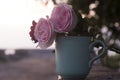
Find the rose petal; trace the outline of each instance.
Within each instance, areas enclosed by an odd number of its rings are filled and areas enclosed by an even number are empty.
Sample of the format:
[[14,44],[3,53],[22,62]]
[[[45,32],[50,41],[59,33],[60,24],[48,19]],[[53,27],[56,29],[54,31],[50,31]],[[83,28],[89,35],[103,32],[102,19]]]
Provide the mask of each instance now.
[[31,29],[29,33],[29,34],[31,38],[31,41],[32,39],[35,43],[38,42],[35,37],[34,34],[34,30],[37,23],[33,20],[32,23]]

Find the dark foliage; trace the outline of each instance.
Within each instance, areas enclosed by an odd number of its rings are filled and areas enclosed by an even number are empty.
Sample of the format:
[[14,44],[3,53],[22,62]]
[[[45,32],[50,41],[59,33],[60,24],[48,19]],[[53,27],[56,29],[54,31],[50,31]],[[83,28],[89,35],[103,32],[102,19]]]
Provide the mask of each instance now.
[[[109,47],[107,48],[118,53],[120,53],[120,45],[118,44],[120,41],[120,4],[119,6],[120,0],[68,0],[69,5],[70,4],[80,11],[80,14],[84,14],[87,16],[82,20],[81,21],[80,25],[78,25],[78,27],[73,32],[69,32],[73,35],[77,35],[74,33],[78,32],[82,32],[79,34],[84,33],[81,35],[88,35],[87,30],[88,32],[88,28],[89,26],[91,30],[89,31],[91,36],[92,35],[95,36],[99,34],[99,39],[102,39],[101,36],[109,34],[110,32],[113,33],[109,36],[105,36],[107,37],[103,39],[105,40],[107,46]],[[89,11],[91,10],[89,7],[92,3],[98,4],[96,5],[98,6],[92,9],[96,13],[95,16],[90,17],[89,15]],[[105,26],[107,26],[108,30],[106,33],[106,34],[101,33],[101,29]],[[57,4],[57,1],[55,0],[52,1],[56,4]],[[79,27],[79,26],[84,26],[80,28]],[[85,30],[84,27],[87,27]],[[79,19],[81,19],[80,16]],[[111,42],[112,40],[112,44]]]

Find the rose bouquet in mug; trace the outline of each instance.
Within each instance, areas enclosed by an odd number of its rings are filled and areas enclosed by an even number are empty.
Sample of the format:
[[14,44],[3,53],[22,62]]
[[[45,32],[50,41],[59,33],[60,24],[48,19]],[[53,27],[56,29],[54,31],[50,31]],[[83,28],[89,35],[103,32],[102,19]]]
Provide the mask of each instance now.
[[[50,19],[47,15],[47,19],[41,18],[40,19],[38,22],[33,21],[32,24],[30,33],[29,33],[32,40],[36,43],[38,42],[39,46],[42,48],[46,48],[50,46],[54,41],[56,37],[61,36],[90,36],[90,30],[88,33],[88,27],[85,22],[85,19],[82,19],[82,18],[78,10],[74,7],[65,3],[61,3],[57,5],[53,8]],[[93,32],[91,28],[92,34]]]

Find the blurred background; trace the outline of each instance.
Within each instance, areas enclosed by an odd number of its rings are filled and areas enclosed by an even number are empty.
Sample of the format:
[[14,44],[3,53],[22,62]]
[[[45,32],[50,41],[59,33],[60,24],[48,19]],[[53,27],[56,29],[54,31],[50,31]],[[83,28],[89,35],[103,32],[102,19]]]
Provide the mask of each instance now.
[[[52,9],[55,5],[61,2],[68,2],[73,4],[71,5],[76,5],[79,10],[79,11],[82,16],[82,18],[86,18],[88,19],[88,23],[87,23],[89,27],[93,27],[98,28],[102,35],[106,43],[110,50],[114,51],[118,53],[120,52],[120,35],[119,37],[120,31],[120,20],[119,16],[120,16],[119,0],[114,0],[116,1],[110,0],[106,1],[98,0],[90,0],[92,1],[86,0],[80,0],[82,1],[76,0],[36,0],[17,0],[19,1],[13,0],[8,0],[4,1],[1,1],[0,6],[0,38],[1,36],[0,43],[0,48],[3,49],[9,49],[28,48],[35,48],[36,45],[32,43],[32,42],[29,35],[30,27],[32,24],[32,20],[34,20],[37,22],[41,17],[46,18],[47,15],[50,16]],[[52,45],[51,48],[54,48],[54,45]]]
[[[68,2],[73,4],[71,5],[76,5],[79,10],[79,11],[82,16],[82,18],[86,18],[88,19],[88,23],[87,23],[89,27],[93,27],[98,28],[102,35],[106,43],[110,50],[114,51],[118,53],[120,52],[120,35],[119,37],[120,31],[120,12],[119,0],[114,0],[116,1],[110,0],[105,1],[103,0],[90,0],[92,1],[86,0],[46,0],[17,0],[19,1],[13,0],[7,0],[3,1],[3,0],[0,3],[0,38],[1,36],[0,43],[0,48],[3,49],[10,49],[29,48],[36,48],[36,46],[31,40],[29,35],[30,27],[32,24],[32,20],[34,20],[37,22],[41,17],[46,18],[47,15],[50,16],[52,9],[56,4],[63,2]],[[49,48],[54,48],[54,43],[53,45]]]
[[[96,65],[97,63],[97,69],[95,65],[94,68],[88,77],[88,80],[101,80],[105,78],[109,79],[114,80],[120,79],[117,75],[120,75],[120,4],[119,6],[120,0],[1,0],[0,3],[0,80],[52,80],[57,80],[57,76],[55,70],[55,63],[54,48],[55,48],[54,44],[46,50],[42,50],[38,47],[36,47],[37,45],[32,42],[30,37],[29,35],[30,27],[32,24],[32,20],[38,21],[41,17],[46,18],[47,15],[50,16],[52,10],[55,5],[62,2],[70,2],[78,8],[80,13],[82,16],[82,18],[87,18],[88,22],[89,23],[87,23],[90,28],[92,27],[97,28],[105,41],[106,45],[108,46],[108,50],[107,55],[106,55],[101,59],[95,62]],[[97,79],[95,76],[96,71],[101,72],[97,74],[96,73]],[[95,47],[96,54],[98,54],[97,50]],[[101,64],[100,67],[98,64]]]

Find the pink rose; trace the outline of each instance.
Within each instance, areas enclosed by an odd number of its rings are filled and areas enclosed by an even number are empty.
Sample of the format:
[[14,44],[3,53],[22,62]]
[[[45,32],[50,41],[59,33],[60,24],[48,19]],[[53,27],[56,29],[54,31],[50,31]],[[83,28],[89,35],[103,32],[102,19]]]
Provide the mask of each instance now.
[[59,4],[53,9],[51,16],[51,20],[54,24],[55,31],[60,33],[64,32],[68,32],[74,29],[77,23],[77,17],[74,11],[70,5],[63,3]]
[[38,21],[38,22],[35,28],[34,33],[35,38],[38,40],[40,48],[41,47],[42,48],[46,48],[50,46],[53,42],[55,38],[55,32],[54,31],[52,22],[48,19],[47,20],[42,18]]

